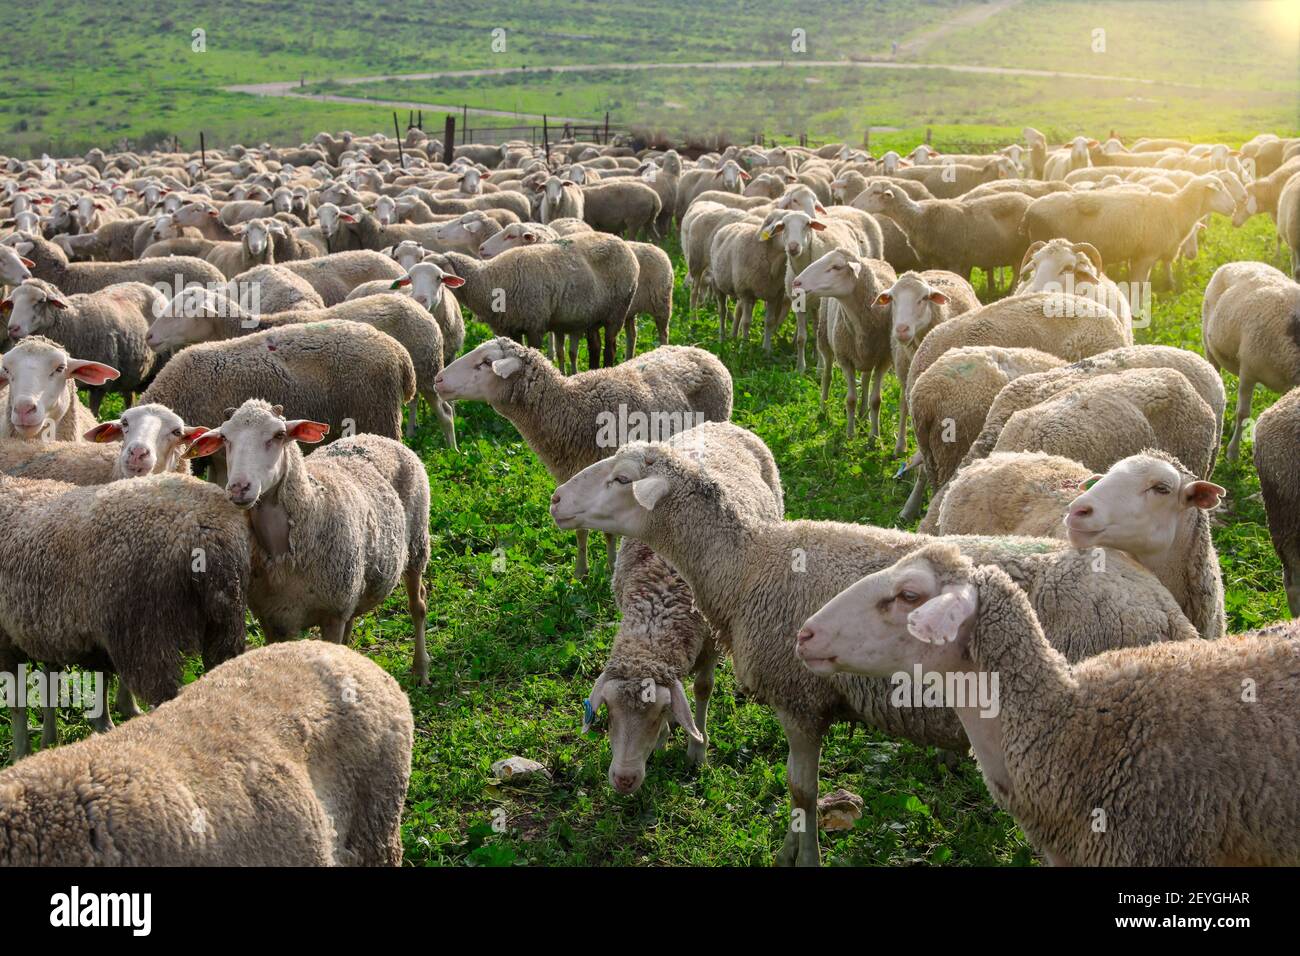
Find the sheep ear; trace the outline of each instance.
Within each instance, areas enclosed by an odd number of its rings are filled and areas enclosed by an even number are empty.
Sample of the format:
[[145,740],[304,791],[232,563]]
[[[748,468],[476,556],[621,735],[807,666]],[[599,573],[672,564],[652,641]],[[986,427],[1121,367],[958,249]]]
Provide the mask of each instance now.
[[584,714],[581,733],[588,733],[603,702],[603,690],[608,678],[603,671],[594,684],[587,698],[583,700]]
[[856,278],[861,275],[862,263],[855,259],[849,259],[847,262],[847,266]]
[[940,305],[944,305],[948,303],[948,297],[943,293],[937,290],[931,292],[927,298],[932,303]]
[[30,269],[35,268],[36,264],[34,261],[24,256],[19,255],[19,260],[22,265]]
[[62,300],[57,298],[47,297],[45,301],[50,306],[60,310],[64,310],[67,308],[67,304]]
[[1080,492],[1085,492],[1091,489],[1103,476],[1099,474],[1094,474],[1089,477],[1080,481],[1077,487]]
[[635,500],[648,511],[652,511],[658,502],[669,489],[669,481],[662,476],[654,475],[632,482],[632,489]]
[[293,440],[313,444],[322,441],[329,430],[329,424],[305,420],[291,420],[286,422],[286,436]]
[[408,275],[403,275],[403,276],[393,281],[389,288],[394,290],[409,286],[412,284],[412,278]]
[[1183,498],[1184,504],[1207,510],[1211,510],[1218,506],[1220,500],[1226,493],[1226,489],[1211,482],[1202,480],[1189,483],[1183,490]]
[[976,590],[968,583],[955,588],[946,589],[941,593],[916,609],[908,617],[908,630],[911,635],[924,643],[943,644],[956,641],[965,627],[972,621],[977,609]]
[[96,387],[119,377],[119,371],[105,364],[92,361],[70,359],[67,364],[67,372],[65,377],[75,378],[79,382],[89,386]]
[[674,679],[670,686],[671,710],[675,721],[694,742],[700,744],[704,744],[704,738],[698,729],[694,721],[690,705],[686,697],[682,683],[680,679]]
[[442,284],[450,288],[458,288],[464,285],[466,280],[456,275],[444,273],[440,279]]
[[84,433],[83,439],[90,442],[103,443],[120,440],[123,435],[120,421],[116,420],[102,423]]
[[810,225],[813,230],[818,231],[824,231],[827,227],[823,221],[817,220],[811,220]]
[[189,444],[208,431],[207,427],[201,426],[185,426],[183,429],[182,440],[185,444]]
[[516,373],[522,367],[522,363],[520,359],[514,356],[510,356],[492,362],[492,370],[499,377],[505,379]]
[[182,457],[186,459],[192,459],[209,456],[220,449],[222,442],[222,436],[218,430],[204,431],[193,441]]

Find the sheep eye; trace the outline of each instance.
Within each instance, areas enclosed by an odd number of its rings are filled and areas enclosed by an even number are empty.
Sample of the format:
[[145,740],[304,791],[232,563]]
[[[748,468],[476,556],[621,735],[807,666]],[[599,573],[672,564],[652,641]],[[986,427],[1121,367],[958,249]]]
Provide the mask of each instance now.
[[61,364],[53,370],[52,375],[57,375],[66,373],[66,365]]
[[1157,484],[1150,489],[1161,495],[1169,495],[1171,490],[1166,484]]
[[615,476],[613,480],[621,485],[626,485],[630,483],[631,479],[623,475],[619,475]]
[[[180,437],[183,435],[183,431],[180,427],[173,429],[172,434],[176,437]],[[125,423],[122,428],[125,432]]]
[[906,603],[916,603],[919,599],[919,595],[914,592],[903,590],[897,596],[898,598]]

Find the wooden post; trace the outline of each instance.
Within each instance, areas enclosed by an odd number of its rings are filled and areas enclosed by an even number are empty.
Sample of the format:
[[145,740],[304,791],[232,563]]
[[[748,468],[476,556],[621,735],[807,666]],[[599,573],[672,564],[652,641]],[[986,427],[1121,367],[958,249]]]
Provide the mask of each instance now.
[[546,114],[543,114],[543,143],[545,160],[548,171],[550,170],[549,139],[548,119]]
[[932,138],[932,132],[931,128],[927,127],[926,131],[925,140],[926,145],[930,145]]
[[399,169],[405,171],[404,154],[402,141],[402,137],[400,133],[399,123],[397,111],[393,111],[393,116],[395,135],[397,141],[397,145],[399,153]]
[[206,158],[205,133],[202,130],[200,133],[201,159],[202,165],[205,172],[207,171]]
[[604,136],[603,145],[609,145],[609,111],[606,111],[604,121]]
[[446,165],[450,165],[454,156],[454,149],[455,129],[456,121],[454,115],[448,114],[445,119],[443,161]]
[[870,127],[868,126],[864,132],[863,142],[864,150],[869,153],[870,151]]
[[462,129],[461,140],[463,144],[468,142],[469,129],[467,119],[467,106],[463,104],[462,107],[462,117],[461,121]]

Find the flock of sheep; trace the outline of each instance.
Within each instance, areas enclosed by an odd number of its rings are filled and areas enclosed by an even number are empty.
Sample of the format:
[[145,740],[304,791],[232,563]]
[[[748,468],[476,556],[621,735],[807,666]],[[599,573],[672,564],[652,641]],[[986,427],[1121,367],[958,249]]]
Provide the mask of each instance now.
[[[405,444],[424,406],[455,449],[454,402],[483,401],[510,420],[556,481],[552,518],[577,534],[577,574],[587,574],[587,533],[604,533],[621,623],[606,665],[584,702],[587,725],[608,709],[612,788],[632,794],[674,725],[684,730],[691,764],[704,762],[715,665],[726,654],[746,695],[773,708],[789,741],[790,822],[779,863],[816,865],[820,744],[832,723],[851,720],[921,744],[975,754],[994,800],[1013,815],[1045,860],[1063,864],[1300,864],[1300,634],[1290,623],[1228,637],[1210,516],[1225,490],[1211,481],[1227,406],[1221,369],[1240,379],[1228,458],[1254,424],[1254,456],[1293,615],[1300,603],[1300,140],[1262,134],[1240,148],[1164,140],[1048,143],[1038,130],[993,155],[869,154],[848,146],[737,148],[702,155],[593,143],[462,145],[451,151],[413,127],[403,141],[323,133],[302,147],[2,160],[0,270],[8,343],[0,361],[0,674],[85,667],[116,675],[119,728],[103,713],[90,740],[59,748],[55,707],[44,701],[40,754],[33,755],[25,708],[12,710],[13,767],[0,773],[0,864],[398,864],[413,733],[410,705],[394,678],[345,646],[354,622],[403,585],[410,609],[415,679],[429,681],[425,635],[430,486],[424,464]],[[655,241],[679,231],[692,307],[716,302],[721,336],[746,338],[760,300],[767,353],[792,312],[798,371],[812,333],[824,410],[836,367],[844,378],[847,435],[863,414],[878,436],[883,378],[892,371],[902,387],[895,450],[917,477],[902,519],[926,512],[918,533],[825,521],[786,521],[778,464],[760,437],[732,424],[732,376],[711,351],[669,344],[674,265]],[[1194,255],[1209,214],[1272,217],[1291,252],[1292,276],[1257,261],[1222,265],[1204,291],[1203,351],[1133,344],[1152,270]],[[896,699],[898,673],[938,675],[945,692],[916,706]],[[496,335],[465,353],[464,307]],[[1257,383],[1285,396],[1253,424],[1250,401]],[[659,346],[636,355],[637,317],[654,320]],[[259,621],[269,646],[245,652],[247,611]],[[181,692],[185,655],[198,653],[207,673]],[[108,391],[125,397],[119,419],[98,420]],[[962,696],[991,677],[996,702]],[[322,641],[289,641],[317,627]]]

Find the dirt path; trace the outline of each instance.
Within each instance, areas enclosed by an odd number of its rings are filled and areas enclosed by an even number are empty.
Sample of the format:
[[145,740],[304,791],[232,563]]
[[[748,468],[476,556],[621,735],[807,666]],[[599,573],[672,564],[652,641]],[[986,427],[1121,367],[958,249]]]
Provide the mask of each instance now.
[[923,51],[937,41],[957,30],[977,25],[1019,4],[1022,0],[997,0],[997,2],[974,8],[950,19],[932,29],[901,43],[895,57],[911,57]]

